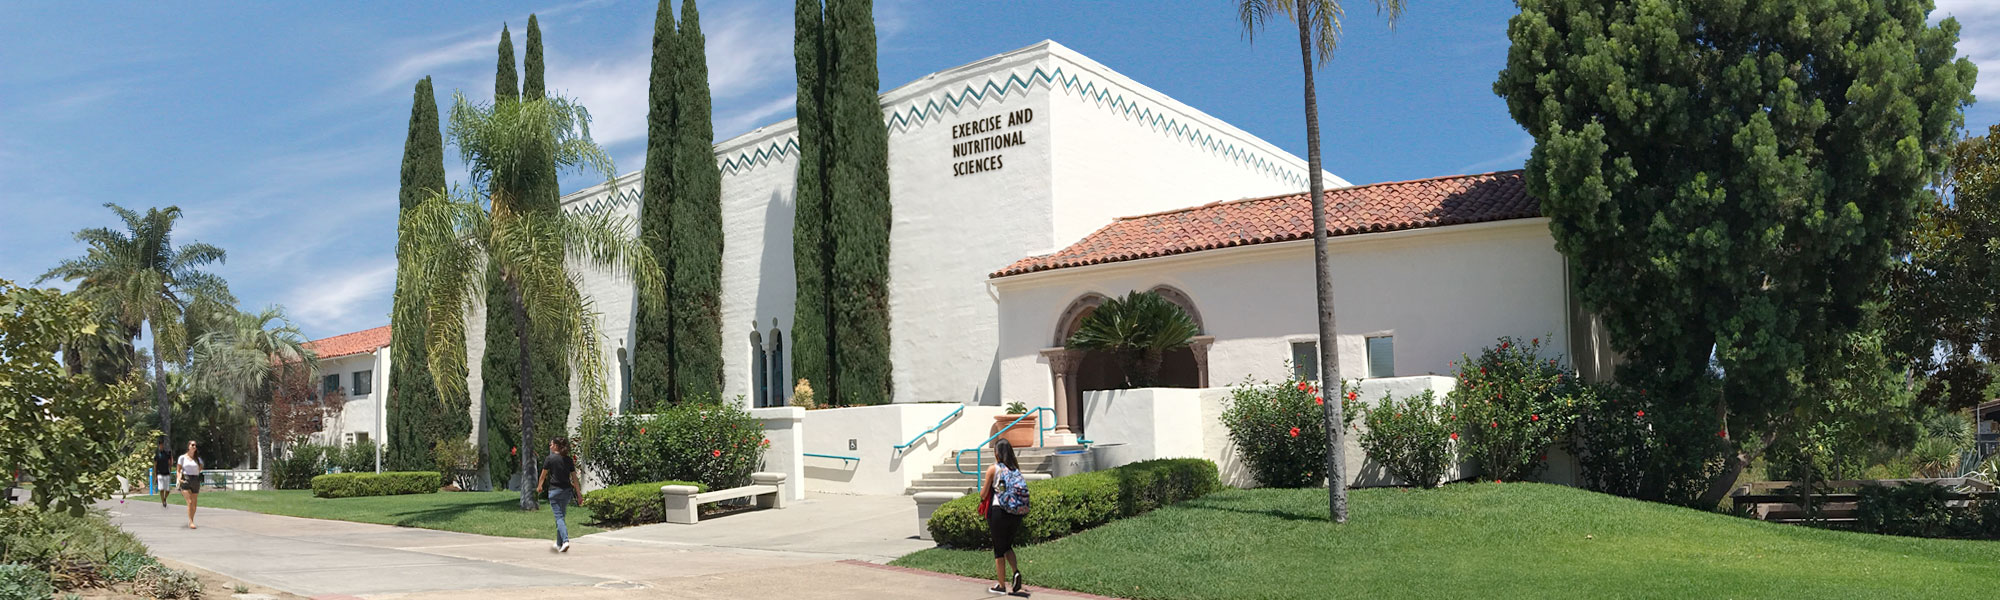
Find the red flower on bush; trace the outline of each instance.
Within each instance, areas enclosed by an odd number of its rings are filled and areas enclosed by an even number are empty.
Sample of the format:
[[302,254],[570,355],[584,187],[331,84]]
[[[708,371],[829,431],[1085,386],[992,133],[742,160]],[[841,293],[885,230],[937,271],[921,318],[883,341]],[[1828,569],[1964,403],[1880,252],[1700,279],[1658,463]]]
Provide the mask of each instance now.
[[1500,346],[1500,350],[1506,350],[1510,348],[1511,344],[1510,342],[1503,342]]
[[1495,421],[1491,423],[1490,427],[1493,428],[1497,428],[1498,426],[1497,421]]
[[1531,343],[1534,344],[1538,345],[1539,343],[1539,337],[1531,339]]
[[1531,414],[1531,421],[1539,421],[1539,417],[1538,414]]
[[1346,395],[1347,400],[1352,401],[1358,399],[1358,393],[1353,391],[1349,391]]
[[1289,431],[1289,435],[1292,437],[1298,437],[1300,430],[1298,427],[1292,427]]
[[1645,411],[1641,410],[1635,413],[1635,416],[1641,418],[1645,417]]
[[642,427],[639,431],[643,436],[646,432],[646,428]]
[[1309,384],[1305,381],[1301,381],[1297,383],[1296,388],[1300,391],[1304,391],[1309,388]]
[[1450,434],[1449,438],[1452,440],[1457,440],[1459,435],[1455,432],[1454,432]]
[[720,457],[722,453],[719,449],[717,450],[712,450],[712,457]]
[[1323,405],[1324,401],[1322,396],[1315,396],[1315,401],[1316,405]]
[[511,447],[510,450],[510,455],[518,455],[518,447]]

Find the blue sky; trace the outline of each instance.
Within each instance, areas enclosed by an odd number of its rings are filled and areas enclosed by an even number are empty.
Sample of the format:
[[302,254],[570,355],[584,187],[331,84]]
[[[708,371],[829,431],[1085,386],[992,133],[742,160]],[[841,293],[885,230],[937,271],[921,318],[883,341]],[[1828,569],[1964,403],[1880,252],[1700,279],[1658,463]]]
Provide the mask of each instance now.
[[[542,21],[552,90],[581,100],[595,116],[593,131],[625,173],[642,167],[646,76],[655,3],[608,0],[439,3],[38,3],[11,6],[0,31],[0,167],[0,278],[29,281],[62,258],[82,254],[70,234],[82,228],[115,224],[104,201],[136,209],[177,204],[187,213],[176,237],[221,245],[231,258],[219,268],[246,308],[282,303],[312,338],[386,324],[393,276],[396,187],[413,83],[432,75],[446,106],[452,89],[489,99],[499,27],[507,22],[518,35],[531,11]],[[1050,39],[1301,156],[1305,155],[1296,39],[1279,30],[1245,41],[1228,0],[1177,2],[943,2],[876,0],[882,85],[890,89],[932,72]],[[1511,1],[1463,0],[1415,3],[1392,32],[1364,1],[1353,4],[1339,52],[1318,74],[1326,168],[1356,184],[1516,168],[1531,144],[1490,88],[1504,63]],[[708,45],[718,140],[791,116],[793,108],[790,0],[709,0],[701,4]],[[1945,0],[1939,4],[1966,24],[1960,51],[1990,70],[1976,92],[2000,96],[2000,1]],[[1979,133],[2000,120],[2000,102],[1968,109],[1967,128]],[[573,190],[595,182],[574,175],[564,186]],[[460,181],[464,172],[448,153],[451,178]]]

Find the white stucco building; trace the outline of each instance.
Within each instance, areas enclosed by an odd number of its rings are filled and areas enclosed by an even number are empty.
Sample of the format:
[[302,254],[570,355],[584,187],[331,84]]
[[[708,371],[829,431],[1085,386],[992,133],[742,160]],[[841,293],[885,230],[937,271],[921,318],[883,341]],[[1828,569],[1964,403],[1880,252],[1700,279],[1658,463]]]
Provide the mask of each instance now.
[[[1221,387],[1249,378],[1281,378],[1290,360],[1313,370],[1315,315],[1305,161],[1059,45],[1048,41],[911,81],[880,96],[889,132],[891,354],[895,405],[878,417],[827,411],[780,416],[792,474],[805,473],[810,488],[869,493],[903,489],[922,469],[985,437],[984,425],[946,432],[949,408],[924,408],[926,402],[975,405],[978,420],[1010,401],[1055,409],[1069,439],[1089,435],[1084,395],[1116,380],[1102,360],[1060,349],[1061,342],[1099,302],[1135,290],[1157,290],[1188,310],[1202,328],[1196,345],[1168,359],[1167,383],[1176,387]],[[1569,298],[1565,264],[1517,171],[1358,186],[1326,174],[1342,378],[1390,379],[1447,373],[1449,362],[1502,336],[1551,336],[1586,376],[1601,376],[1602,342]],[[788,119],[722,142],[714,147],[722,175],[724,396],[743,396],[750,407],[783,407],[792,390],[789,346],[795,293],[792,238],[797,149],[796,122]],[[636,293],[628,279],[577,265],[584,289],[601,313],[610,398],[624,398]],[[565,211],[610,211],[637,232],[641,172],[565,196]],[[471,395],[479,398],[484,316],[477,308],[467,319]],[[799,467],[805,458],[830,451],[853,455],[834,465]],[[931,434],[930,447],[904,447]],[[1197,422],[1194,438],[1213,434]],[[386,378],[386,356],[373,372]]]
[[317,354],[320,380],[316,385],[322,395],[339,394],[346,399],[342,409],[328,412],[323,431],[311,436],[314,443],[344,446],[355,443],[379,442],[383,439],[384,403],[388,395],[388,379],[391,365],[390,348],[390,326],[384,326],[310,341],[305,346]]

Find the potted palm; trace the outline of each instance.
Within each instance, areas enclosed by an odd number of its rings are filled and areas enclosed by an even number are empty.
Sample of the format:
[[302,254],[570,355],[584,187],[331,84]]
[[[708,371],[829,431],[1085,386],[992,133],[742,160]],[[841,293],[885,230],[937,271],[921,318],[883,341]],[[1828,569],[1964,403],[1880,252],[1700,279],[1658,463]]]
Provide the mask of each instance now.
[[1035,447],[1037,439],[1036,432],[1038,421],[1038,415],[1021,416],[1029,411],[1023,402],[1013,402],[1008,405],[1005,414],[996,416],[991,432],[1005,431],[1002,437],[1016,448]]
[[1125,377],[1125,389],[1151,387],[1156,383],[1166,352],[1189,346],[1199,332],[1196,324],[1181,308],[1156,293],[1134,291],[1121,298],[1107,300],[1080,323],[1078,329],[1065,343],[1067,349],[1109,353],[1116,361]]

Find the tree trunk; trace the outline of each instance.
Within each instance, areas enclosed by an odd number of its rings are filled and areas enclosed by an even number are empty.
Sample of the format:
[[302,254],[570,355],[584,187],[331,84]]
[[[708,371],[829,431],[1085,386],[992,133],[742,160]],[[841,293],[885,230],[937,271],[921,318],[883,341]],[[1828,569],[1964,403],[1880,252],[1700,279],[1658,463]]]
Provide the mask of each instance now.
[[270,429],[272,406],[272,401],[267,384],[266,389],[257,404],[256,410],[257,428],[258,432],[256,441],[261,479],[261,488],[266,490],[275,489],[274,485],[273,465],[267,461],[262,460],[262,457],[270,455],[272,448],[272,439]]
[[519,337],[518,352],[519,368],[516,383],[519,398],[520,432],[516,453],[522,479],[520,503],[522,510],[531,511],[538,509],[538,499],[531,483],[537,474],[535,459],[533,417],[533,398],[531,368],[531,333],[527,319],[520,285],[512,276],[503,272],[503,278],[508,288],[508,296],[513,320]]
[[164,375],[164,363],[160,351],[161,345],[158,327],[156,322],[152,331],[152,337],[154,372],[154,388],[156,399],[156,407],[163,439],[173,440],[169,406],[166,393]]
[[[1319,361],[1319,380],[1321,393],[1339,395],[1341,391],[1339,362],[1335,341],[1335,314],[1328,262],[1327,237],[1319,131],[1313,70],[1313,52],[1310,40],[1308,2],[1298,2],[1297,22],[1299,26],[1304,83],[1305,116],[1307,128],[1309,199],[1312,207]],[[1328,476],[1330,519],[1337,523],[1345,523],[1348,517],[1344,452],[1343,410],[1341,401],[1321,402],[1328,446],[1326,469]]]

